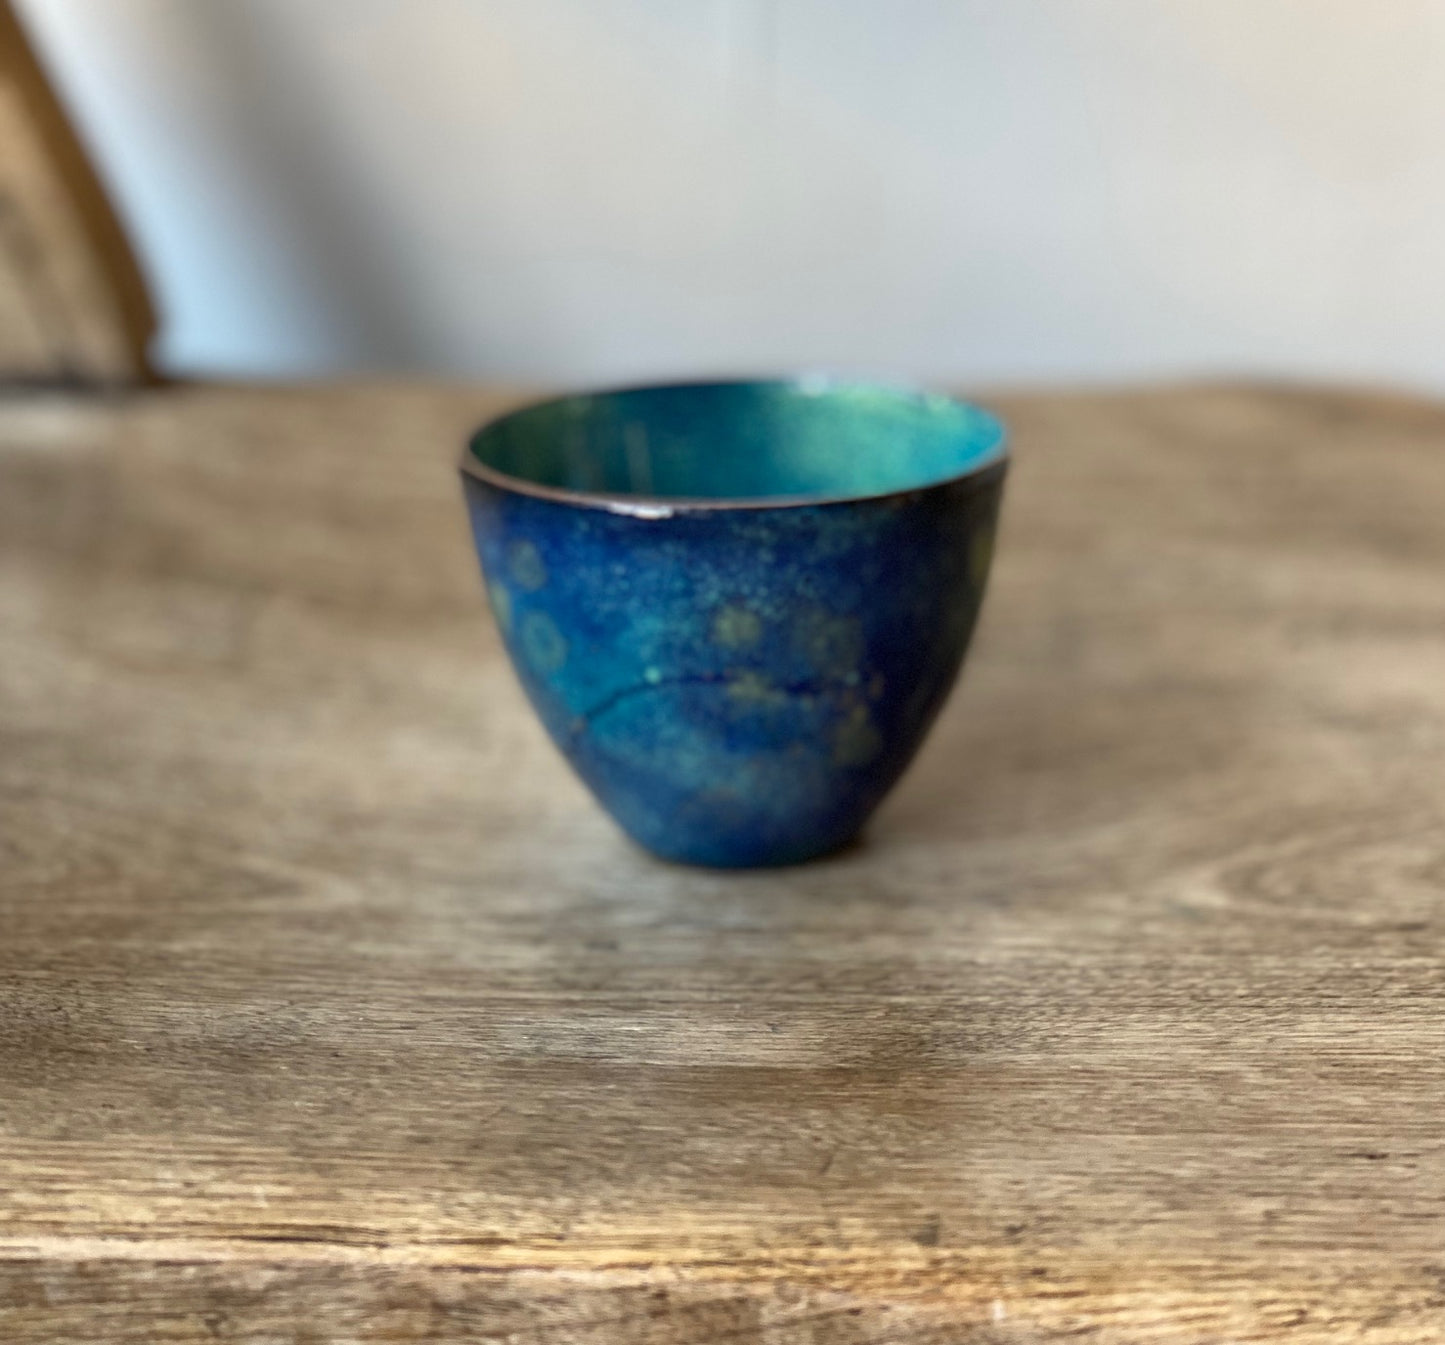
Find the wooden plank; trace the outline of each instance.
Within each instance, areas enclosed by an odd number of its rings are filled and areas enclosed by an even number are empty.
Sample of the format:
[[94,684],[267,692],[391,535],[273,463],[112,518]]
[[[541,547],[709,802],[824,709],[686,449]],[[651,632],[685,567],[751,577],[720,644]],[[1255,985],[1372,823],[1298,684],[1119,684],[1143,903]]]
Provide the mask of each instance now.
[[0,379],[39,382],[131,383],[150,379],[145,350],[156,325],[143,278],[104,189],[8,4],[0,0]]
[[463,427],[498,402],[479,393],[385,389],[303,392],[198,390],[101,406],[35,401],[0,414],[0,1340],[35,1341],[473,1340],[615,1342],[1420,1342],[1445,1335],[1445,922],[1445,408],[1401,398],[1245,389],[1001,399],[1019,448],[992,593],[969,672],[923,758],[855,852],[790,872],[724,875],[663,867],[625,845],[569,776],[526,711],[484,616],[450,461]]

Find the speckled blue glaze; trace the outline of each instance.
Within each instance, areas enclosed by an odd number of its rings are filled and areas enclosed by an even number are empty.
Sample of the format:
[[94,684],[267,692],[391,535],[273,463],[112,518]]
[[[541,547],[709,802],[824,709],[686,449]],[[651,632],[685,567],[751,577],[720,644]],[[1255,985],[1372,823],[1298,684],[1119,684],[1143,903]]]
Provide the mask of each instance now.
[[949,399],[880,386],[808,382],[676,385],[563,399],[512,414],[478,432],[462,461],[467,502],[492,607],[526,693],[555,742],[618,823],[643,846],[670,860],[724,867],[788,864],[830,852],[852,839],[910,762],[956,678],[983,595],[1006,463],[1002,429],[986,412]]

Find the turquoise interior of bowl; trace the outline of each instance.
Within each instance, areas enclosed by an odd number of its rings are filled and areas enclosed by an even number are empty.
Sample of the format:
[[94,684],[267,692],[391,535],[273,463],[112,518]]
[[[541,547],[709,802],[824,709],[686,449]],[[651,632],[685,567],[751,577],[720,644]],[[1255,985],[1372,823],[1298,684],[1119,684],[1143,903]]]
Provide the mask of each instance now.
[[946,397],[887,386],[806,380],[688,384],[565,397],[515,412],[482,429],[470,444],[477,461],[497,472],[538,486],[592,494],[699,500],[842,499],[875,496],[920,488],[982,468],[1005,456],[1001,423],[983,409]]

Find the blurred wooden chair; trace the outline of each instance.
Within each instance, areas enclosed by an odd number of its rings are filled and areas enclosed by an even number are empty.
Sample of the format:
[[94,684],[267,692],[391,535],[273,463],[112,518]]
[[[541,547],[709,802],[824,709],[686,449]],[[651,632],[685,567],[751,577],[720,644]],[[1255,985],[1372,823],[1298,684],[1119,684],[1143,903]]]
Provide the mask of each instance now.
[[0,0],[0,385],[122,386],[153,381],[146,348],[155,328],[154,312],[136,259],[102,185],[7,0]]

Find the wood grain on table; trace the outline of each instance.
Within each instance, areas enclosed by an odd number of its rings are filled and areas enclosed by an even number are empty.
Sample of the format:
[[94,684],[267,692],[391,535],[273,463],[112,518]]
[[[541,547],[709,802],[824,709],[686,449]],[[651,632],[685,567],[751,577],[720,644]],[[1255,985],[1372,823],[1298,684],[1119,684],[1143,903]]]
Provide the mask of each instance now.
[[1385,395],[1238,388],[999,398],[1018,450],[992,591],[965,679],[919,762],[855,851],[781,873],[721,874],[664,867],[626,844],[563,767],[526,709],[486,618],[452,467],[461,432],[505,399],[467,390],[377,387],[310,391],[186,389],[99,400],[12,399],[0,406],[0,1341],[31,1342],[547,1341],[592,1345],[1290,1341],[1415,1342],[1445,1339],[1445,408]]

